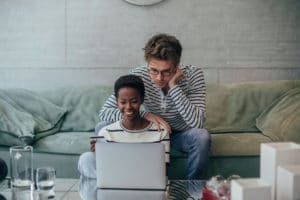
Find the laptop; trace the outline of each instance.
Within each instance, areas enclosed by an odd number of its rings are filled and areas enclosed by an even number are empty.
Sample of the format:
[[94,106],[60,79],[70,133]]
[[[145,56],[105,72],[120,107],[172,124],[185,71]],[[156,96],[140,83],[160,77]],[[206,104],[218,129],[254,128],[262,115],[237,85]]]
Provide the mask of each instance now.
[[121,143],[97,141],[96,146],[96,159],[97,181],[97,187],[103,189],[122,189],[145,190],[165,190],[167,181],[166,177],[165,154],[164,145],[160,143]]

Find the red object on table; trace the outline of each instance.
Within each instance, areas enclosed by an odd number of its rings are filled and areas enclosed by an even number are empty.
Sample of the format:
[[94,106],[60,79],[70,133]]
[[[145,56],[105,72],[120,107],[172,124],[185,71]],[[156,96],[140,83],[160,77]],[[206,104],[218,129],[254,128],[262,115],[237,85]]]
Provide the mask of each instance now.
[[207,187],[203,187],[202,190],[202,200],[217,200],[218,198],[211,192],[213,191],[208,190]]

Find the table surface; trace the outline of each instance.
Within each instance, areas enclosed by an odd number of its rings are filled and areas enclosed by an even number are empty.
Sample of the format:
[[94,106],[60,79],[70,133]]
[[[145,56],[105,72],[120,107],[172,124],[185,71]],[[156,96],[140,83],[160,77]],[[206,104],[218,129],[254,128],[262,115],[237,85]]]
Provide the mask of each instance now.
[[[55,184],[55,200],[101,200],[118,199],[120,198],[124,200],[128,199],[132,200],[137,199],[145,199],[143,197],[147,196],[149,200],[151,199],[160,200],[168,199],[172,200],[181,199],[188,199],[195,200],[202,199],[201,190],[206,181],[200,180],[187,181],[181,180],[173,180],[169,181],[168,187],[168,192],[162,191],[150,191],[116,190],[101,190],[96,188],[96,179],[65,179],[57,178]],[[0,192],[7,200],[11,199],[11,190],[7,186],[8,181],[6,181],[1,183],[0,188]]]
[[[80,183],[79,179],[65,179],[57,178],[55,181],[55,200],[81,200],[80,196],[78,192],[79,184]],[[6,198],[8,200],[10,200],[12,195],[11,194],[11,190],[8,186],[8,180],[4,181],[3,181],[0,186],[0,194]]]

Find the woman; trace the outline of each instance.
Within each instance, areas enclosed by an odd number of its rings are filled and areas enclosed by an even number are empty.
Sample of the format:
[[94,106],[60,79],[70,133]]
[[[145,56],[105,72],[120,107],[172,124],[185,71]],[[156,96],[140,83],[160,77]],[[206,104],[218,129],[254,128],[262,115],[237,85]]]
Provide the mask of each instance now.
[[[115,83],[114,88],[114,92],[116,97],[116,101],[119,111],[122,116],[121,120],[106,126],[101,129],[98,133],[99,138],[104,141],[122,142],[126,143],[157,142],[162,142],[165,146],[165,159],[168,164],[169,160],[169,136],[166,130],[161,127],[161,131],[158,131],[156,125],[142,117],[140,114],[140,108],[144,100],[145,96],[145,90],[143,82],[138,76],[134,75],[126,75],[119,78]],[[93,152],[95,152],[95,140],[91,140],[91,152],[87,152],[81,155],[79,159],[78,165],[78,169],[82,177],[92,178],[96,178],[95,156]]]

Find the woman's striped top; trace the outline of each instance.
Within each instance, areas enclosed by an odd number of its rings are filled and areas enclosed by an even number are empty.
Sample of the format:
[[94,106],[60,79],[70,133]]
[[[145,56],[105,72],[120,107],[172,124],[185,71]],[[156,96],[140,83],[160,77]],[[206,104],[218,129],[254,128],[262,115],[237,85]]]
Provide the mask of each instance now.
[[[177,85],[169,90],[167,95],[164,95],[161,89],[156,87],[149,76],[148,68],[145,65],[132,70],[132,74],[138,75],[144,81],[145,89],[145,99],[143,105],[144,111],[141,112],[143,116],[146,112],[150,112],[159,116],[169,123],[173,131],[182,131],[191,128],[202,128],[203,126],[205,115],[205,107],[206,87],[203,72],[201,69],[194,66],[180,66],[184,73],[184,76],[179,81]],[[101,121],[116,121],[121,119],[121,114],[118,109],[115,96],[111,95],[102,108],[99,115]]]

